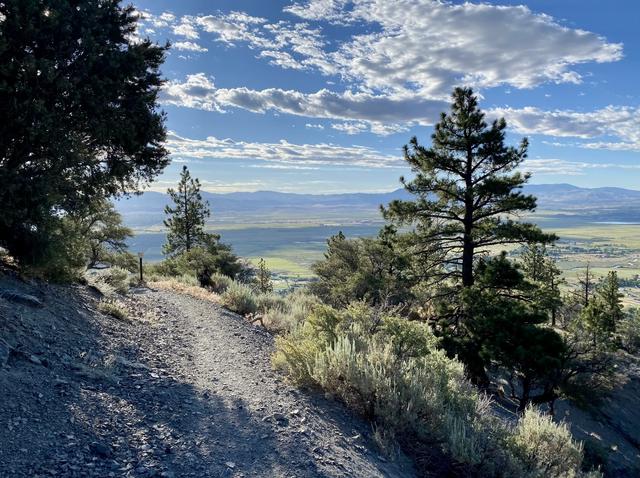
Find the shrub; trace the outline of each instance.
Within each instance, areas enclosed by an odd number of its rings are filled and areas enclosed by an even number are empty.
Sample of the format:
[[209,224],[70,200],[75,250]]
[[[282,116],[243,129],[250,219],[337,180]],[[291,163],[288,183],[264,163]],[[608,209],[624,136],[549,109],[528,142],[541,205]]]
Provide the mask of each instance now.
[[128,320],[128,315],[126,311],[118,302],[111,300],[106,300],[104,299],[99,302],[97,309],[104,314],[109,315],[120,320]]
[[233,280],[229,277],[220,273],[213,273],[210,279],[210,286],[213,291],[219,294],[224,293],[233,282]]
[[105,284],[119,294],[126,294],[129,289],[129,283],[130,273],[126,270],[119,267],[111,267],[101,271],[96,274],[96,281]]
[[528,475],[542,478],[551,476],[558,477],[573,477],[578,475],[583,456],[582,444],[574,441],[569,430],[565,424],[556,424],[550,416],[537,412],[533,407],[528,407],[509,438],[508,443],[515,456],[521,461]]
[[[461,362],[447,357],[445,352],[437,347],[437,341],[427,324],[408,321],[358,303],[341,312],[326,306],[315,307],[309,317],[287,335],[276,338],[276,352],[273,358],[274,366],[286,372],[294,383],[322,387],[373,421],[379,436],[390,438],[401,436],[410,440],[439,441],[455,461],[472,466],[480,476],[547,477],[561,477],[578,476],[583,453],[564,425],[557,425],[549,418],[528,408],[522,421],[513,429],[491,413],[491,402],[470,383]],[[552,450],[557,450],[559,457],[554,457]]]
[[221,305],[228,309],[241,315],[245,315],[257,312],[257,304],[255,295],[249,286],[233,282],[221,296]]
[[256,303],[258,312],[265,314],[270,311],[275,310],[282,311],[284,312],[289,310],[288,304],[286,299],[276,293],[271,292],[269,293],[261,293],[257,294],[256,299]]

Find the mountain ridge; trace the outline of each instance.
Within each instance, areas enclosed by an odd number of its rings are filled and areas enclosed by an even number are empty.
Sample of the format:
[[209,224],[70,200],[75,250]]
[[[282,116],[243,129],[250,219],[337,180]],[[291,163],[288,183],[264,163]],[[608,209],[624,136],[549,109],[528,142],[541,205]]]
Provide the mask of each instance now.
[[[380,193],[366,193],[308,194],[268,191],[220,193],[202,192],[203,199],[209,201],[214,214],[225,216],[225,220],[240,219],[252,215],[270,215],[286,218],[288,214],[292,216],[316,215],[326,213],[329,218],[337,215],[370,216],[377,214],[379,207],[395,199],[407,199],[412,196],[401,188],[393,191]],[[584,188],[565,183],[559,184],[529,184],[524,186],[523,192],[538,197],[538,210],[581,211],[617,211],[616,220],[630,216],[635,222],[640,216],[640,191],[614,187]],[[164,216],[164,208],[170,201],[168,194],[152,191],[115,201],[116,207],[123,216],[126,223],[134,227],[160,223]]]

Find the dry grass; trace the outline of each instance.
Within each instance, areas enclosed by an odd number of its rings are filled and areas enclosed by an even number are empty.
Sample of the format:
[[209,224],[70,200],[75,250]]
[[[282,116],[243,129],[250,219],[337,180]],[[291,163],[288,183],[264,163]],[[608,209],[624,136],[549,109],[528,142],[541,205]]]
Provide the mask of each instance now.
[[214,303],[219,304],[220,300],[220,296],[208,290],[201,287],[183,282],[175,278],[161,277],[148,283],[150,287],[164,290],[168,290],[188,295],[195,298],[208,301]]

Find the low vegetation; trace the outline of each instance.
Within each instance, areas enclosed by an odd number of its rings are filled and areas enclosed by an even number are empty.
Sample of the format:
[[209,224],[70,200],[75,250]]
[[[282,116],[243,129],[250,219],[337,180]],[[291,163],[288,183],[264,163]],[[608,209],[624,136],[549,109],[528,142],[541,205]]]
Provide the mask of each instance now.
[[465,464],[482,476],[553,477],[581,476],[582,447],[572,439],[566,427],[528,406],[516,427],[512,427],[496,418],[491,411],[489,399],[467,380],[463,364],[457,360],[448,358],[428,325],[412,321],[357,303],[339,311],[328,306],[319,306],[291,333],[276,339],[275,366],[285,371],[294,382],[303,385],[320,387],[336,396],[371,420],[383,431],[380,435],[388,439],[442,441],[445,449],[455,460]]
[[113,317],[120,320],[128,320],[128,314],[125,308],[117,301],[113,299],[102,299],[98,304],[97,308],[101,312],[105,314]]

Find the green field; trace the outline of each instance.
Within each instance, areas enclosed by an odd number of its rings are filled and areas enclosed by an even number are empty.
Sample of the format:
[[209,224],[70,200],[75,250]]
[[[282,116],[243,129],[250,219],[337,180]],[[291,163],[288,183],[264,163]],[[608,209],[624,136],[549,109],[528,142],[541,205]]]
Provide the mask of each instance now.
[[[312,280],[311,264],[323,257],[327,238],[341,230],[348,237],[375,236],[383,223],[379,219],[375,221],[368,218],[351,219],[341,218],[336,222],[329,220],[321,222],[316,219],[298,222],[281,218],[265,218],[267,222],[251,223],[226,223],[210,225],[211,229],[221,234],[223,241],[232,245],[236,253],[256,263],[263,257],[281,286]],[[560,239],[554,248],[559,264],[569,284],[575,283],[578,274],[582,273],[588,262],[595,276],[602,276],[611,270],[617,271],[620,278],[632,278],[640,273],[640,224],[612,224],[589,222],[578,216],[558,215],[556,211],[541,211],[529,219],[538,223],[545,231],[556,233]],[[145,256],[151,261],[161,260],[161,246],[164,241],[164,233],[155,228],[136,231],[137,235],[131,242],[131,249],[145,251]],[[629,301],[640,304],[640,289],[625,289]]]

